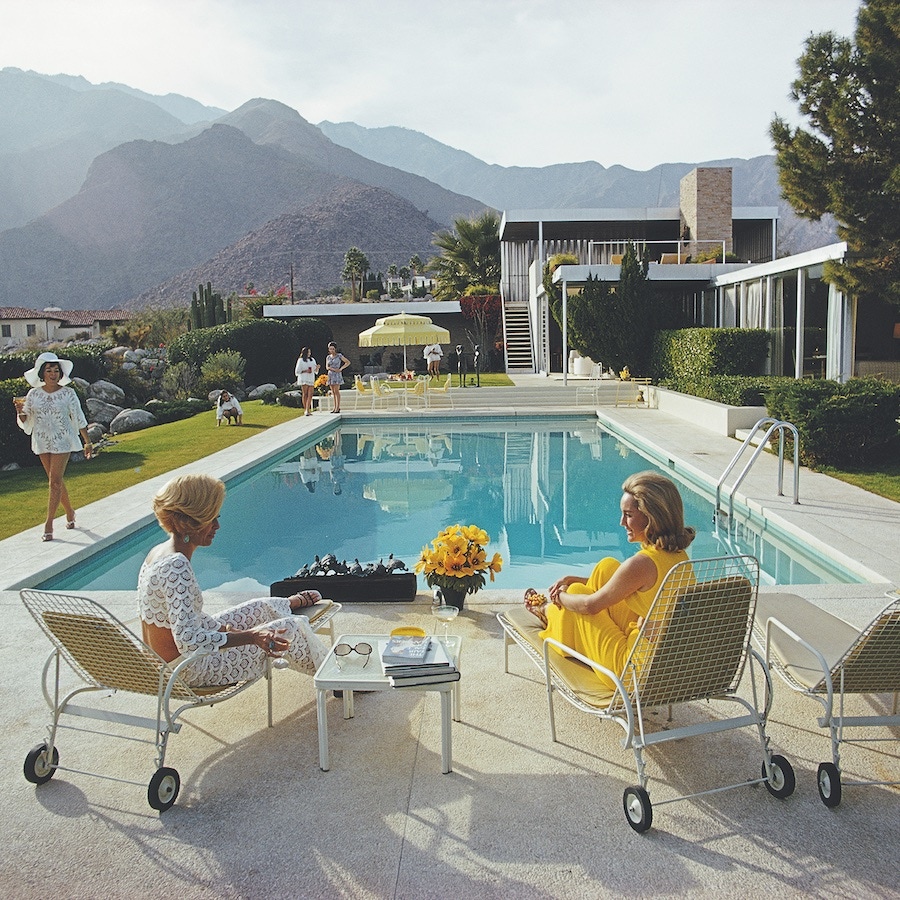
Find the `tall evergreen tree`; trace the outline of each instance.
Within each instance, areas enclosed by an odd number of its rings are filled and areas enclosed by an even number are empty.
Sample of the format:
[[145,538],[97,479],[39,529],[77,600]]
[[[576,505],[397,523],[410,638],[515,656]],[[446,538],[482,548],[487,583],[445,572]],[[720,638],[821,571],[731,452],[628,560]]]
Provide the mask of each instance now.
[[839,237],[848,243],[848,260],[844,264],[826,263],[825,279],[848,293],[878,295],[900,305],[900,4],[895,0],[863,0],[857,19],[854,42],[830,32],[809,36],[799,62],[799,77],[793,82],[791,95],[807,119],[809,127],[792,130],[779,116],[770,125],[783,194],[800,216],[816,221],[829,212],[836,218]]
[[627,365],[635,376],[647,375],[653,334],[656,326],[653,313],[652,288],[647,276],[648,264],[646,259],[639,260],[633,245],[629,245],[623,257],[619,282],[614,285],[589,276],[582,292],[567,301],[569,344],[580,353],[617,371]]

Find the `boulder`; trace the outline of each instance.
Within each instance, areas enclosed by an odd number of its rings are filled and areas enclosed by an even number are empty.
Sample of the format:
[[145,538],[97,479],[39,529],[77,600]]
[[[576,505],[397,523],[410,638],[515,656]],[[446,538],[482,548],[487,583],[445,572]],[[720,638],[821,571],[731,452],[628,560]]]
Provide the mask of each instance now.
[[102,440],[106,432],[104,426],[95,422],[93,422],[88,425],[87,429],[88,437],[92,443],[97,443]]
[[124,411],[123,407],[105,402],[92,397],[87,399],[86,404],[90,421],[99,423],[104,426],[109,427],[112,422],[118,415]]
[[121,404],[125,399],[125,392],[118,386],[108,381],[103,380],[99,380],[90,385],[88,392],[88,397],[95,398],[110,404]]
[[120,345],[112,348],[104,352],[104,356],[111,358],[122,358],[129,348]]
[[86,380],[82,378],[76,376],[71,378],[72,384],[78,388],[86,394],[89,390],[91,384]]
[[128,362],[138,364],[142,357],[141,351],[129,349],[124,353],[123,358],[125,362]]
[[278,391],[278,389],[276,385],[272,383],[267,383],[254,388],[248,395],[248,400],[256,400],[261,398],[266,394]]
[[126,409],[117,415],[110,425],[110,432],[113,434],[118,434],[136,431],[157,425],[158,421],[152,414],[142,409]]

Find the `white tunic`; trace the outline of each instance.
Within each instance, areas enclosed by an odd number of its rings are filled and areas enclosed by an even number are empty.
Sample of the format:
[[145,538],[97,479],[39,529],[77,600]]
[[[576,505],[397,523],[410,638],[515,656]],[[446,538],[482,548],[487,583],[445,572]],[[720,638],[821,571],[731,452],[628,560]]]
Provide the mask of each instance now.
[[17,423],[24,432],[32,436],[32,449],[35,454],[49,453],[60,454],[82,450],[79,430],[88,426],[77,393],[71,387],[62,387],[53,392],[47,392],[41,387],[29,389],[23,409],[26,415],[24,422],[16,416]]

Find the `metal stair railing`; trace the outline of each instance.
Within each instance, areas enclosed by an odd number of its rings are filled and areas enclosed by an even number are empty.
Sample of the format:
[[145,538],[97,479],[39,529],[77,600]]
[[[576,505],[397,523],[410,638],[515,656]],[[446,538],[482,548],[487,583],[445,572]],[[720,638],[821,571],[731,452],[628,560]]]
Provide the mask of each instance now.
[[760,454],[767,446],[772,435],[777,431],[779,436],[778,459],[778,496],[783,496],[784,454],[784,443],[785,431],[790,431],[793,437],[794,465],[793,504],[799,504],[799,434],[797,428],[791,423],[771,417],[763,417],[754,426],[724,471],[716,486],[716,499],[713,519],[717,522],[720,509],[721,490],[726,479],[756,435],[762,428],[767,428],[765,435],[740,473],[730,490],[728,508],[729,521],[733,521],[734,494]]

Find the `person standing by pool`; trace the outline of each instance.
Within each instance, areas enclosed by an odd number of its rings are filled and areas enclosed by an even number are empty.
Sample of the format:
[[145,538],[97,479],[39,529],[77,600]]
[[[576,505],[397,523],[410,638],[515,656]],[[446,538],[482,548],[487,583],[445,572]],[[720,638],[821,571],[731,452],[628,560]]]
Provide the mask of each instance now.
[[32,387],[24,398],[15,398],[13,402],[17,411],[17,424],[27,434],[31,435],[32,450],[40,459],[48,478],[49,486],[49,500],[42,541],[53,541],[53,524],[59,505],[64,507],[67,529],[75,529],[75,510],[71,503],[64,480],[64,474],[72,452],[83,450],[85,458],[90,458],[93,450],[80,400],[74,390],[67,386],[71,383],[72,361],[59,358],[55,353],[45,352],[38,356],[34,366],[24,373],[24,378]]
[[326,359],[326,367],[328,378],[328,384],[332,393],[333,403],[332,413],[340,413],[340,389],[344,382],[343,371],[350,365],[350,361],[338,351],[336,344],[332,342],[328,344],[328,355]]
[[247,601],[215,615],[204,612],[202,595],[190,562],[197,548],[210,546],[219,528],[218,516],[225,497],[225,483],[206,474],[188,474],[171,479],[153,498],[153,513],[170,538],[149,552],[138,575],[138,601],[144,641],[167,662],[200,649],[216,650],[185,667],[185,676],[192,685],[204,686],[222,685],[262,675],[267,655],[284,659],[290,668],[312,675],[324,659],[329,649],[313,631],[306,616],[292,614],[322,599],[318,591],[304,591],[287,598],[272,597]]
[[[525,594],[525,605],[545,626],[540,637],[555,639],[616,673],[621,673],[638,634],[643,617],[647,615],[662,581],[675,565],[688,559],[685,551],[696,535],[695,529],[684,525],[682,500],[675,484],[660,473],[645,471],[628,477],[622,487],[620,523],[625,530],[629,542],[641,544],[638,552],[623,563],[613,558],[601,559],[589,578],[571,575],[560,579],[549,588],[549,600],[530,587]],[[611,688],[616,687],[605,675],[597,677]]]
[[425,347],[423,353],[427,363],[427,370],[430,378],[439,379],[440,375],[440,364],[443,354],[440,344],[432,344]]
[[307,416],[313,414],[311,409],[314,389],[315,377],[319,370],[319,366],[311,355],[310,347],[303,347],[295,367],[295,374],[297,378],[297,383],[301,389],[303,407]]

